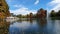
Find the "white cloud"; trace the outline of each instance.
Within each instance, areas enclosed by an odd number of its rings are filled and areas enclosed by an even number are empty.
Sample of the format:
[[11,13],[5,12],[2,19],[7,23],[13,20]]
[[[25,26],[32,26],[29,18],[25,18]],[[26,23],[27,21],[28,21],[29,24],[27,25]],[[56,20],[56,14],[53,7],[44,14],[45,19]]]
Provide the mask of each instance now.
[[[36,12],[36,10],[30,10],[23,5],[17,4],[12,4],[11,2],[15,1],[14,2],[16,1],[12,0],[14,1],[9,0],[5,0],[9,2],[8,3],[13,6],[9,6],[11,7],[14,7],[19,9],[11,10],[10,9],[10,13],[12,13],[17,14],[15,15],[21,14],[25,15],[31,13],[31,11],[34,15]],[[39,1],[38,1],[34,4],[38,4]]]
[[53,0],[47,4],[50,5],[52,7],[54,7],[49,11],[54,10],[57,12],[59,9],[60,11],[60,0]]
[[16,5],[12,5],[17,8],[23,7],[25,6],[21,5],[15,4]]
[[24,15],[28,14],[32,12],[34,15],[36,12],[36,10],[29,10],[29,9],[25,7],[21,7],[21,8],[14,10],[10,10],[10,12],[16,14],[16,15],[20,14]]
[[35,0],[37,1],[33,4],[37,5],[39,2],[39,0]]

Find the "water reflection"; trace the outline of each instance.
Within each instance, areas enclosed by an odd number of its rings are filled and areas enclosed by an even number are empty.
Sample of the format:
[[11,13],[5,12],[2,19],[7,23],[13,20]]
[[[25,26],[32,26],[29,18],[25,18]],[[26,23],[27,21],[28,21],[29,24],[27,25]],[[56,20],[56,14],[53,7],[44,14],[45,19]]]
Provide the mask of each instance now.
[[26,33],[24,34],[29,34],[34,31],[36,30],[33,28],[37,28],[35,27],[36,25],[36,20],[33,24],[33,20],[29,19],[31,20],[26,21],[22,20],[19,20],[22,22],[16,22],[12,25],[11,23],[10,28],[10,34],[15,34],[16,33],[17,34],[21,34]]
[[49,19],[54,20],[60,20],[60,17],[52,17]]
[[60,26],[59,28],[60,24],[60,20],[58,20],[54,19],[56,20],[51,19],[53,20],[49,19],[47,25],[48,33],[53,34],[60,34]]
[[6,20],[0,20],[0,34],[9,34],[9,24],[10,26],[9,22],[4,21]]
[[45,19],[37,19],[37,22],[39,26],[39,34],[47,34],[47,26],[46,28],[47,24],[47,20]]
[[[24,34],[40,34],[40,33],[43,34],[43,32],[45,32],[45,31],[43,31],[45,29],[44,27],[45,27],[46,24],[47,22],[47,20],[46,19],[37,19],[37,20],[32,20],[32,19],[27,20],[27,21],[25,20],[25,21],[24,20],[20,20],[20,22],[16,22],[13,25],[12,24],[10,25],[10,30],[9,30],[11,34],[15,34],[16,33],[16,34],[23,34],[24,33]],[[44,29],[43,29],[44,28]]]
[[45,19],[39,19],[41,18],[37,19],[30,19],[26,20],[28,19],[24,20],[20,20],[11,22],[8,22],[4,20],[0,20],[0,33],[3,34],[60,34],[60,20],[55,20],[47,19],[49,20]]

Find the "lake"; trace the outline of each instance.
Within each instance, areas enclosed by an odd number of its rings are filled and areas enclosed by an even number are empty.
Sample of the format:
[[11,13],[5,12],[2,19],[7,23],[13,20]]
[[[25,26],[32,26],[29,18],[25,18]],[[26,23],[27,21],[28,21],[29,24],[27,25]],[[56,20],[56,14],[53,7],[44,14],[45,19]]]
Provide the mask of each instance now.
[[20,20],[22,19],[15,21],[10,21],[8,22],[4,20],[0,21],[0,34],[60,34],[60,20],[56,20],[55,18],[54,20],[48,19],[35,19],[31,20],[33,19],[27,20],[29,19],[25,20]]

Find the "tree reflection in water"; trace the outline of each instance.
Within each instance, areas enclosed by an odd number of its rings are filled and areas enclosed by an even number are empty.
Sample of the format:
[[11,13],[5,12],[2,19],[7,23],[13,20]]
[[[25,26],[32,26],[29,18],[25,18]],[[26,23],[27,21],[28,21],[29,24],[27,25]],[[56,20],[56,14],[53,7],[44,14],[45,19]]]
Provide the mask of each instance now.
[[0,34],[8,34],[9,32],[9,27],[10,23],[5,21],[6,20],[0,20]]
[[44,18],[38,18],[37,21],[38,24],[40,29],[39,32],[39,34],[48,34],[47,29],[47,20]]

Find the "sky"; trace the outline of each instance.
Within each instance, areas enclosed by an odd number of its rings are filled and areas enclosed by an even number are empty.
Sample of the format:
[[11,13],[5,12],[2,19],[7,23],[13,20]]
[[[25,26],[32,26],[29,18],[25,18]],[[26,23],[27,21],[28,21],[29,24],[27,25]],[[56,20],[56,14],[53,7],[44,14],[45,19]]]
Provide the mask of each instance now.
[[6,0],[7,4],[9,5],[9,9],[10,13],[14,13],[16,15],[23,14],[24,15],[28,14],[32,12],[33,14],[37,13],[37,12],[40,8],[44,8],[43,9],[48,11],[49,13],[51,10],[55,10],[57,12],[60,8],[60,0]]

